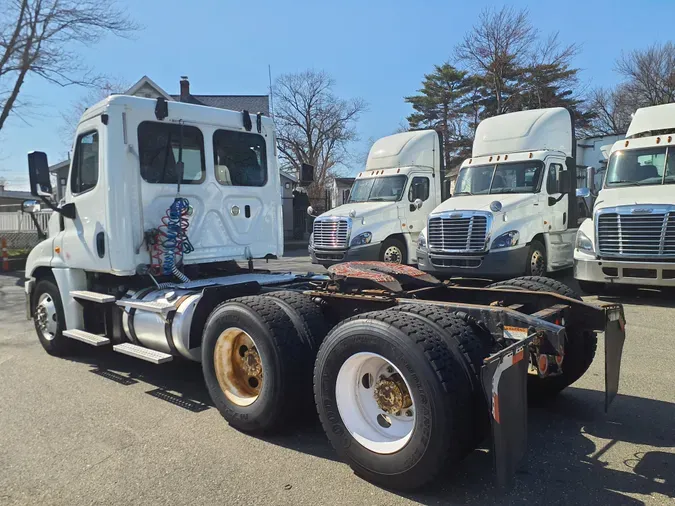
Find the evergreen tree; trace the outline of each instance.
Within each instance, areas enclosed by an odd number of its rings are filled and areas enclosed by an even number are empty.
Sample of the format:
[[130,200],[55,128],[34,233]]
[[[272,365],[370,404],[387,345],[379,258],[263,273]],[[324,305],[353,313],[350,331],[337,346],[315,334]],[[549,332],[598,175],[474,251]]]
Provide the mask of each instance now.
[[461,71],[448,63],[440,65],[435,65],[432,73],[425,75],[422,86],[417,95],[405,97],[405,101],[412,105],[414,112],[407,118],[411,128],[431,128],[441,132],[443,136],[443,143],[444,161],[447,168],[451,168],[459,158],[464,156],[466,148],[465,128],[463,124],[465,115],[463,111],[467,95],[470,89],[470,84],[467,78],[467,72]]

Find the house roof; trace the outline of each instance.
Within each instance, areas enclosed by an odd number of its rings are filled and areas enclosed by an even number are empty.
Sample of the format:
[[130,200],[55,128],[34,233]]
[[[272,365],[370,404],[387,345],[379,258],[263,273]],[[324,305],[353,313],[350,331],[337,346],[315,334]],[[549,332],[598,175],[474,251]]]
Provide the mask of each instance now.
[[53,173],[57,172],[65,167],[69,167],[70,162],[71,161],[67,159],[50,166],[48,171]]
[[[188,103],[237,111],[241,111],[246,110],[254,114],[259,112],[270,117],[269,95],[203,95],[189,94]],[[147,76],[144,76],[124,93],[127,95],[134,95],[145,87],[149,86],[166,99],[172,101],[180,101],[180,94],[176,94],[170,95],[151,79]]]
[[[190,94],[189,98],[189,102],[194,104],[220,108],[238,111],[246,110],[252,113],[256,113],[260,112],[266,116],[270,116],[269,105],[269,95],[198,95]],[[180,99],[180,95],[171,95],[171,98],[177,101]]]
[[297,177],[293,174],[282,170],[281,172],[280,170],[280,176],[290,180],[291,181],[297,183],[298,181]]
[[0,198],[6,198],[20,200],[32,199],[33,197],[30,191],[25,191],[2,190],[0,190]]

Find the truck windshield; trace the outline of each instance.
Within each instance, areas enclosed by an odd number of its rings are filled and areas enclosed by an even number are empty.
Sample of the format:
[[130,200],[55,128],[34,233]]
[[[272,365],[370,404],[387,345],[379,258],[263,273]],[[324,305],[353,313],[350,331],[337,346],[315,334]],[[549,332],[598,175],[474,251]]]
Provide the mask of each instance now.
[[364,179],[357,179],[354,183],[352,187],[348,203],[358,202],[377,201],[397,201],[401,198],[406,182],[407,177],[403,175],[396,175],[394,176],[388,176]]
[[530,161],[473,166],[462,168],[459,173],[455,188],[454,195],[471,195],[517,193],[533,193],[539,190],[544,167],[543,162],[536,160]]
[[608,166],[605,187],[612,187],[671,184],[675,182],[675,148],[665,147],[648,148],[616,151],[611,155]]

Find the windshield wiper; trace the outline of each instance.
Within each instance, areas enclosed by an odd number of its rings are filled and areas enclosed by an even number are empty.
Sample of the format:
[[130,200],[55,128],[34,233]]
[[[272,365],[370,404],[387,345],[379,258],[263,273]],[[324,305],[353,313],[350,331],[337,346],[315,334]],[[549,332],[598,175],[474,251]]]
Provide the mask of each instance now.
[[390,200],[386,197],[373,197],[368,200],[372,202],[375,201],[385,201]]
[[474,195],[470,192],[466,191],[462,191],[454,194],[455,196],[462,195]]

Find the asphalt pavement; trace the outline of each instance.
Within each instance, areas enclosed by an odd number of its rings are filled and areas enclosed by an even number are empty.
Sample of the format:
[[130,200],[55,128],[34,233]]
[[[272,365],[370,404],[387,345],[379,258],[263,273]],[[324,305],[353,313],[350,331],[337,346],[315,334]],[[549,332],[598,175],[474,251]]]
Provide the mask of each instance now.
[[[19,276],[0,276],[0,505],[51,504],[246,504],[328,505],[333,504],[630,504],[674,504],[675,500],[675,304],[672,294],[647,292],[610,298],[624,303],[628,322],[619,395],[606,415],[603,408],[603,361],[601,353],[585,376],[550,405],[529,409],[529,447],[526,467],[517,474],[513,490],[499,491],[493,483],[492,461],[486,447],[478,449],[456,468],[446,468],[435,483],[414,494],[399,494],[378,488],[356,477],[347,466],[337,460],[314,415],[274,437],[252,437],[230,428],[211,404],[197,364],[178,361],[156,366],[104,349],[82,346],[72,359],[52,358],[43,351],[25,314],[21,280]],[[323,272],[322,268],[310,265],[303,251],[286,259],[257,264],[274,270]]]

